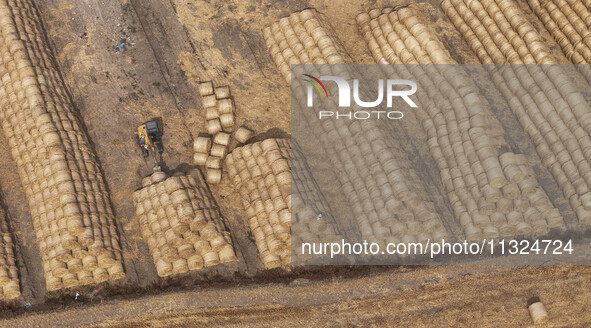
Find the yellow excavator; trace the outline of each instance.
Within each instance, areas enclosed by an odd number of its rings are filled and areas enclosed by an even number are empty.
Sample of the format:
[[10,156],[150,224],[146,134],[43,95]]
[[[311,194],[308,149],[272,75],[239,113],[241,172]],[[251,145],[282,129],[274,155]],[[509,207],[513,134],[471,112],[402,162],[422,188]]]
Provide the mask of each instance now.
[[162,154],[164,150],[162,142],[162,132],[157,122],[153,120],[143,124],[138,127],[136,136],[138,144],[141,149],[143,157],[145,158],[149,156],[149,152],[151,151],[153,156],[154,162],[154,171],[156,172],[161,170],[157,156],[157,153]]

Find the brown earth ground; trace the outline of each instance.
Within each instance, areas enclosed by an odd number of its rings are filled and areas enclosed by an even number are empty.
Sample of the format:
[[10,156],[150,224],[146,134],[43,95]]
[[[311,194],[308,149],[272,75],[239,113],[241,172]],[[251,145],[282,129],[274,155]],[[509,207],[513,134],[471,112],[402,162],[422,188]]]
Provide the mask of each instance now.
[[[21,185],[4,138],[0,137],[0,191],[16,238],[23,296],[3,306],[1,327],[59,327],[92,326],[106,327],[225,326],[523,326],[531,324],[525,305],[530,296],[540,296],[547,306],[551,318],[549,326],[591,326],[591,314],[586,303],[591,297],[591,269],[587,267],[448,267],[426,268],[387,267],[371,268],[316,268],[264,271],[242,218],[243,212],[238,194],[226,179],[212,189],[234,240],[239,261],[167,279],[159,278],[133,218],[132,192],[140,186],[141,178],[151,173],[151,163],[141,157],[134,140],[136,126],[152,118],[161,118],[164,124],[164,169],[169,172],[190,167],[192,138],[204,130],[204,118],[194,85],[201,80],[212,80],[217,85],[229,85],[236,105],[238,125],[244,122],[262,136],[284,136],[290,133],[289,88],[275,68],[265,49],[261,30],[278,19],[299,10],[312,7],[324,13],[353,59],[359,63],[374,63],[357,29],[354,17],[361,12],[393,5],[390,1],[304,0],[287,1],[257,0],[204,1],[194,0],[37,0],[37,4],[45,25],[46,34],[74,103],[81,114],[102,165],[119,225],[127,277],[115,283],[47,293],[31,222]],[[442,186],[416,118],[411,113],[395,131],[425,181],[442,216],[455,231],[449,204],[441,195]],[[569,222],[573,221],[572,213],[564,200],[560,198],[556,184],[542,167],[531,143],[504,103],[494,103],[494,110],[505,128],[510,147],[532,159],[542,185]],[[476,59],[433,1],[432,6],[424,5],[443,40],[461,63],[477,63]],[[552,39],[532,14],[532,21],[550,44],[560,62],[567,63]],[[491,87],[485,94],[491,99],[499,99]],[[26,301],[34,305],[28,310],[19,309]],[[115,47],[124,42],[128,43],[119,53]],[[74,301],[75,292],[80,293],[79,301]]]
[[570,268],[566,267],[526,268],[517,271],[506,268],[466,267],[442,267],[438,269],[404,269],[358,278],[318,282],[310,282],[302,279],[293,281],[290,285],[276,284],[166,293],[129,300],[111,300],[90,306],[82,305],[59,311],[22,316],[8,321],[13,327],[72,327],[76,326],[95,327],[361,327],[519,327],[533,326],[525,305],[530,295],[539,295],[545,303],[551,319],[544,327],[587,327],[591,325],[591,314],[588,310],[589,291],[591,287],[591,270],[587,267]]

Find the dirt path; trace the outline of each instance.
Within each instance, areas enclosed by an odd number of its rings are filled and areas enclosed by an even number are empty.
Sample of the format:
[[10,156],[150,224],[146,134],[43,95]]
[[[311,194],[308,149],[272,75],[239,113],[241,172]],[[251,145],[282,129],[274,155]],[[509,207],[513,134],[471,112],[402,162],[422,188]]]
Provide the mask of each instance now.
[[208,326],[243,327],[342,326],[386,326],[523,327],[532,324],[525,305],[529,297],[538,296],[543,300],[550,315],[548,327],[585,326],[591,324],[591,314],[587,309],[587,301],[591,295],[591,269],[584,267],[553,267],[520,269],[477,267],[440,267],[438,268],[385,273],[369,277],[344,280],[336,278],[331,282],[320,283],[296,281],[289,285],[268,285],[216,290],[191,291],[145,297],[134,300],[114,300],[88,307],[84,305],[59,312],[49,312],[20,317],[9,322],[12,326],[32,327],[49,325],[53,327],[144,327],[185,327]]

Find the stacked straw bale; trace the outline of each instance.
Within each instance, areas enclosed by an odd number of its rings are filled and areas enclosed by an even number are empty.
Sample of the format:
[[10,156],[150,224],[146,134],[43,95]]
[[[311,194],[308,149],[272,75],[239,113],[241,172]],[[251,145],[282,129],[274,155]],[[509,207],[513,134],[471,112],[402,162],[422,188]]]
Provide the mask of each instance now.
[[205,167],[207,182],[211,184],[220,184],[222,175],[222,162],[228,152],[228,150],[232,136],[242,144],[252,137],[252,131],[243,125],[233,133],[235,122],[235,111],[234,104],[230,96],[230,91],[229,86],[215,87],[211,81],[199,83],[198,90],[204,109],[208,134],[207,136],[198,136],[194,141],[194,164]]
[[[591,6],[579,0],[528,0],[528,4],[550,33],[561,48],[563,52],[569,60],[576,64],[587,64],[591,63]],[[591,71],[583,68],[580,72],[584,73],[587,79],[591,81]]]
[[[310,127],[319,131],[319,144],[325,152],[338,177],[341,189],[346,196],[362,237],[367,240],[378,244],[435,240],[447,237],[447,232],[424,186],[418,177],[405,152],[392,138],[390,134],[379,126],[378,120],[319,120],[315,113],[303,111],[302,116]],[[352,62],[330,27],[314,9],[307,9],[284,18],[264,30],[264,34],[267,47],[278,68],[289,83],[301,83],[300,78],[291,80],[290,64],[344,64]],[[341,66],[326,66],[319,66],[323,72],[307,72],[319,75],[334,75],[347,78],[347,70]],[[302,100],[306,99],[306,85],[291,89],[296,93],[294,99]],[[330,94],[339,93],[334,82],[326,85]]]
[[329,25],[317,11],[313,9],[306,9],[281,19],[276,23],[264,29],[263,33],[268,50],[277,67],[288,83],[291,83],[291,65],[304,64],[344,64],[350,62],[349,57],[337,38]]
[[231,238],[225,227],[218,208],[199,170],[191,170],[188,175],[176,176],[166,178],[166,174],[162,172],[156,172],[142,181],[142,188],[134,193],[133,198],[140,229],[144,240],[148,245],[151,253],[159,276],[164,277],[174,274],[178,274],[236,260]]
[[[292,160],[292,148],[289,139],[266,139],[266,140],[238,147],[227,156],[226,163],[230,177],[241,195],[246,212],[248,224],[260,254],[261,259],[266,269],[289,265],[291,261],[291,242],[297,247],[302,242],[312,243],[336,241],[342,238],[335,225],[333,219],[320,191],[301,156],[296,160]],[[292,164],[301,166],[292,171]],[[308,257],[304,255],[300,260],[305,261]],[[292,216],[296,221],[292,223]],[[294,185],[292,189],[292,176]]]
[[402,64],[415,64],[383,66],[393,76],[400,76],[417,82],[424,91],[417,94],[421,105],[415,112],[427,134],[429,148],[437,164],[451,204],[468,240],[487,238],[512,237],[518,235],[545,235],[551,228],[564,228],[563,218],[539,185],[524,155],[505,152],[499,155],[502,146],[507,147],[500,124],[494,117],[487,103],[478,93],[478,89],[462,69],[454,65],[428,65],[437,63],[456,64],[434,32],[428,19],[413,5],[395,9],[374,10],[358,15],[357,21],[376,61],[383,63]]
[[[491,71],[493,80],[509,104],[511,109],[533,141],[545,167],[550,171],[582,224],[591,224],[591,108],[563,68],[558,65],[506,65],[497,67],[487,66]],[[557,62],[539,34],[513,0],[466,1],[462,0],[443,0],[441,5],[447,15],[479,58],[483,64],[556,64]]]
[[287,139],[277,139],[282,155],[287,159],[291,166],[290,170],[292,183],[291,195],[287,199],[288,208],[293,213],[291,226],[292,236],[292,242],[295,247],[295,255],[300,257],[298,261],[312,257],[307,254],[301,254],[301,243],[311,243],[340,242],[344,239],[344,235],[339,228],[339,222],[335,221],[332,211],[321,190],[313,176],[310,168],[304,155],[295,141],[291,141]]
[[29,204],[43,265],[48,290],[119,279],[124,277],[120,247],[113,215],[103,176],[80,119],[69,98],[51,55],[37,11],[32,1],[14,1],[2,0],[0,4],[0,32],[3,41],[0,45],[2,55],[0,69],[0,123],[13,155]]
[[0,206],[0,299],[5,300],[13,299],[21,295],[19,282],[18,269],[16,265],[14,250],[14,244],[12,235],[8,228],[6,217],[2,208]]

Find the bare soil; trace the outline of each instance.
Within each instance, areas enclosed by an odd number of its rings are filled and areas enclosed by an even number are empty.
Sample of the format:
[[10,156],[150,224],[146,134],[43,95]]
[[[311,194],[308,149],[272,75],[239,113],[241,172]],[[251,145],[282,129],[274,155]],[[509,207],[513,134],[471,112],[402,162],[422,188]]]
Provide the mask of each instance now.
[[90,306],[82,305],[56,312],[32,314],[11,319],[10,324],[21,327],[71,327],[76,326],[97,327],[313,327],[498,327],[521,327],[532,326],[526,304],[529,297],[538,296],[543,301],[550,316],[550,322],[543,327],[586,327],[591,325],[591,315],[587,309],[591,280],[589,267],[569,268],[565,267],[525,268],[516,270],[505,267],[441,267],[404,269],[356,278],[335,278],[331,281],[313,282],[301,278],[287,285],[279,284],[254,285],[167,293],[130,300],[114,299]]

